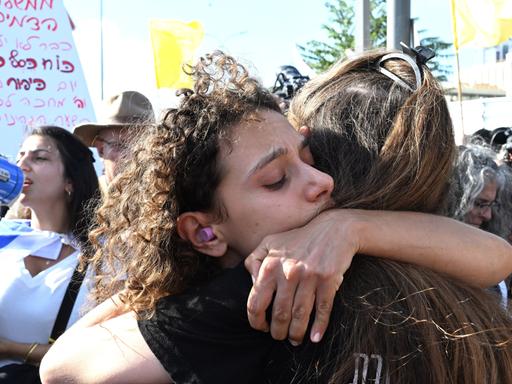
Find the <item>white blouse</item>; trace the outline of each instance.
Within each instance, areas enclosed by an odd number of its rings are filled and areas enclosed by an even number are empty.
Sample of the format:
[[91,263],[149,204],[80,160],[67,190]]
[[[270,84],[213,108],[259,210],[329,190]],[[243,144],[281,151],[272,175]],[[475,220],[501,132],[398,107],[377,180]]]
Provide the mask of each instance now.
[[[75,251],[74,253],[36,275],[32,276],[25,266],[23,259],[6,256],[0,257],[0,338],[5,338],[16,342],[27,343],[35,343],[47,344],[65,292],[78,261],[79,251]],[[78,320],[81,314],[80,309],[86,298],[88,292],[86,279],[84,279],[68,322],[68,327]],[[0,366],[15,362],[8,360],[0,360]]]

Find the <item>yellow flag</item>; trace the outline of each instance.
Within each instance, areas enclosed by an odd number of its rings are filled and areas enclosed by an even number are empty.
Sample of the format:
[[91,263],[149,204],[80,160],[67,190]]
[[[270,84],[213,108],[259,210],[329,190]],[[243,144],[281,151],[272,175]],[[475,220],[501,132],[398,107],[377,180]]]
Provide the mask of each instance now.
[[512,35],[512,0],[452,0],[452,14],[455,38],[454,41],[455,48],[468,44],[479,47],[489,47],[497,45],[509,39]]
[[192,64],[195,51],[202,41],[204,34],[202,25],[198,22],[194,21],[187,23],[174,20],[152,20],[150,23],[150,31],[153,50],[157,88],[191,88],[193,84],[192,78],[184,73],[182,68],[184,64]]

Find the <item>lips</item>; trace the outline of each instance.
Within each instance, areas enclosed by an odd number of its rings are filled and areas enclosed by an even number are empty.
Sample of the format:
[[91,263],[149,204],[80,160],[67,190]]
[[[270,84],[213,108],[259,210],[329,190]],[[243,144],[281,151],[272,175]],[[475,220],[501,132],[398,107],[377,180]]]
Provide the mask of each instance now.
[[33,181],[30,179],[25,177],[23,184],[23,189],[25,189],[29,187],[29,186],[33,184]]

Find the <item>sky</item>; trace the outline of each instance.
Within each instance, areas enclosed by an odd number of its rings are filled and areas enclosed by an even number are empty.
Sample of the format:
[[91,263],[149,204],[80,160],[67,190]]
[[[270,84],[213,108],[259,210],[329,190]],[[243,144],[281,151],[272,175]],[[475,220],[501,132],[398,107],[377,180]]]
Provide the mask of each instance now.
[[[279,66],[289,64],[296,65],[303,74],[307,71],[296,48],[311,40],[326,40],[326,33],[322,29],[322,24],[328,24],[330,16],[325,5],[325,0],[268,0],[250,1],[230,0],[149,0],[142,1],[130,0],[103,0],[103,93],[104,97],[129,89],[140,91],[151,99],[157,110],[165,107],[172,100],[174,92],[156,89],[148,22],[152,19],[170,19],[188,22],[194,20],[201,22],[205,31],[204,41],[198,50],[198,55],[219,48],[238,58],[269,87],[273,84]],[[101,101],[100,8],[101,0],[63,0],[65,5],[76,27],[74,37],[92,100],[97,110]],[[416,30],[425,30],[422,36],[437,36],[448,42],[452,42],[449,0],[411,0],[411,17],[416,18]],[[461,61],[465,63],[463,50]]]

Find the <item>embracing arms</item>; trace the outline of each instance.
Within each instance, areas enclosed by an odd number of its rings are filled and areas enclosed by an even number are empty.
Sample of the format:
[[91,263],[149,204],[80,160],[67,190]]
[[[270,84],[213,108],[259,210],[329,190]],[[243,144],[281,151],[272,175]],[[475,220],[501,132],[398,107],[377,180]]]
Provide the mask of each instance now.
[[[315,307],[315,319],[309,337],[314,341],[320,340],[327,326],[334,296],[343,279],[343,275],[350,265],[353,256],[358,253],[406,262],[429,268],[476,286],[485,287],[495,284],[512,273],[512,248],[505,240],[476,228],[445,217],[413,212],[372,211],[360,210],[336,210],[324,212],[305,226],[285,233],[268,236],[246,260],[245,265],[252,275],[255,282],[248,300],[248,314],[250,323],[254,328],[271,332],[274,338],[281,339],[288,337],[292,344],[300,343],[306,331],[311,311]],[[272,309],[272,322],[268,324],[265,317],[265,312],[275,294]]]

